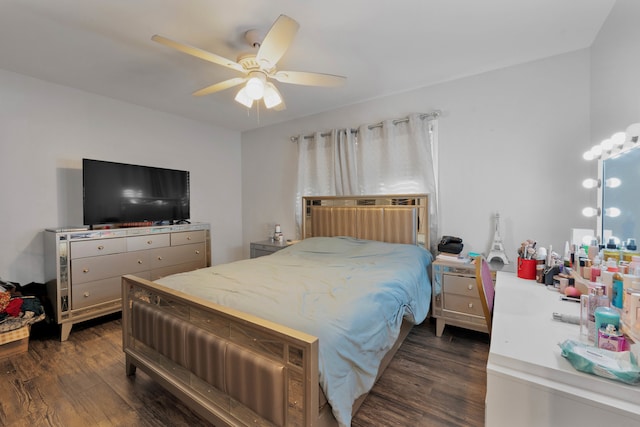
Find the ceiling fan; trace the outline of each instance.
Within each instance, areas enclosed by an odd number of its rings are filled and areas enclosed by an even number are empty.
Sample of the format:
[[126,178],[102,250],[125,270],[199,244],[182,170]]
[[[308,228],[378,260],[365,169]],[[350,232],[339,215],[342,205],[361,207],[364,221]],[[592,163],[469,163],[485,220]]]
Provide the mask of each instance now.
[[152,40],[185,53],[213,63],[227,67],[242,73],[242,77],[236,77],[208,86],[193,93],[194,96],[202,96],[228,89],[246,83],[236,95],[235,100],[250,109],[254,102],[263,99],[266,108],[279,110],[284,109],[284,103],[281,95],[277,88],[270,80],[272,79],[282,83],[312,86],[337,86],[343,84],[347,78],[342,76],[318,73],[297,71],[279,71],[276,67],[277,63],[282,57],[291,44],[299,28],[299,24],[293,19],[285,15],[280,15],[269,30],[264,39],[260,41],[260,34],[255,30],[250,30],[245,33],[245,38],[252,47],[258,47],[257,52],[241,53],[234,61],[204,50],[171,40],[159,35],[153,35]]

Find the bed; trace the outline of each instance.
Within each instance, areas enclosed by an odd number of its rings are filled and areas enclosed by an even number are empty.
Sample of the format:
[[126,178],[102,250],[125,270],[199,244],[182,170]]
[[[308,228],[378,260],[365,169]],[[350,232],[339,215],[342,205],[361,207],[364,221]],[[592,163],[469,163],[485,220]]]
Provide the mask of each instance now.
[[152,282],[129,276],[123,276],[123,344],[128,375],[140,368],[215,425],[316,426],[349,425],[351,418],[413,325],[422,322],[428,314],[431,290],[427,271],[432,257],[424,246],[428,241],[426,214],[426,196],[395,196],[381,198],[311,198],[304,201],[303,241],[268,256],[226,264],[171,276]]

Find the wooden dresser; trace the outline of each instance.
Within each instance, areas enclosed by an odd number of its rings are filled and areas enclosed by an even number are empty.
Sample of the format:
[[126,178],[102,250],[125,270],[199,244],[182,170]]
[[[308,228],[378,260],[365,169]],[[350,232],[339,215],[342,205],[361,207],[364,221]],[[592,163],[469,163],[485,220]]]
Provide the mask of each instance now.
[[121,277],[127,273],[149,280],[154,280],[171,274],[210,266],[210,229],[208,223],[191,224],[95,230],[71,230],[49,229],[45,231],[45,277],[48,293],[54,312],[54,320],[61,325],[61,342],[68,338],[73,324],[121,310]]

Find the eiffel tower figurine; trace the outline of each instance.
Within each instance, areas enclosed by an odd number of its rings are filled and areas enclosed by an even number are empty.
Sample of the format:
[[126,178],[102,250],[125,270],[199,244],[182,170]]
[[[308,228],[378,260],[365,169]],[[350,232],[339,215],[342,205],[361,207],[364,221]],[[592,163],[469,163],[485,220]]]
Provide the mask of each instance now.
[[499,213],[496,213],[495,218],[495,229],[492,246],[488,256],[487,257],[487,262],[491,262],[493,259],[498,258],[506,265],[510,263],[505,252],[499,230]]

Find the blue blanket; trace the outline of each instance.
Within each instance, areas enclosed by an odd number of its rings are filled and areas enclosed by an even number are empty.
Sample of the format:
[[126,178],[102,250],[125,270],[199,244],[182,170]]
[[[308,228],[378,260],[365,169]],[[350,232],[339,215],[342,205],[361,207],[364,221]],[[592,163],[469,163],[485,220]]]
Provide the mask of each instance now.
[[264,318],[319,337],[319,363],[320,383],[335,416],[341,426],[350,426],[352,405],[357,398],[372,388],[382,358],[398,337],[403,316],[418,325],[425,319],[430,306],[431,290],[427,269],[432,259],[428,251],[415,245],[391,244],[343,237],[329,238],[319,237],[304,240],[268,256],[225,264],[170,276],[157,281],[162,285]]

